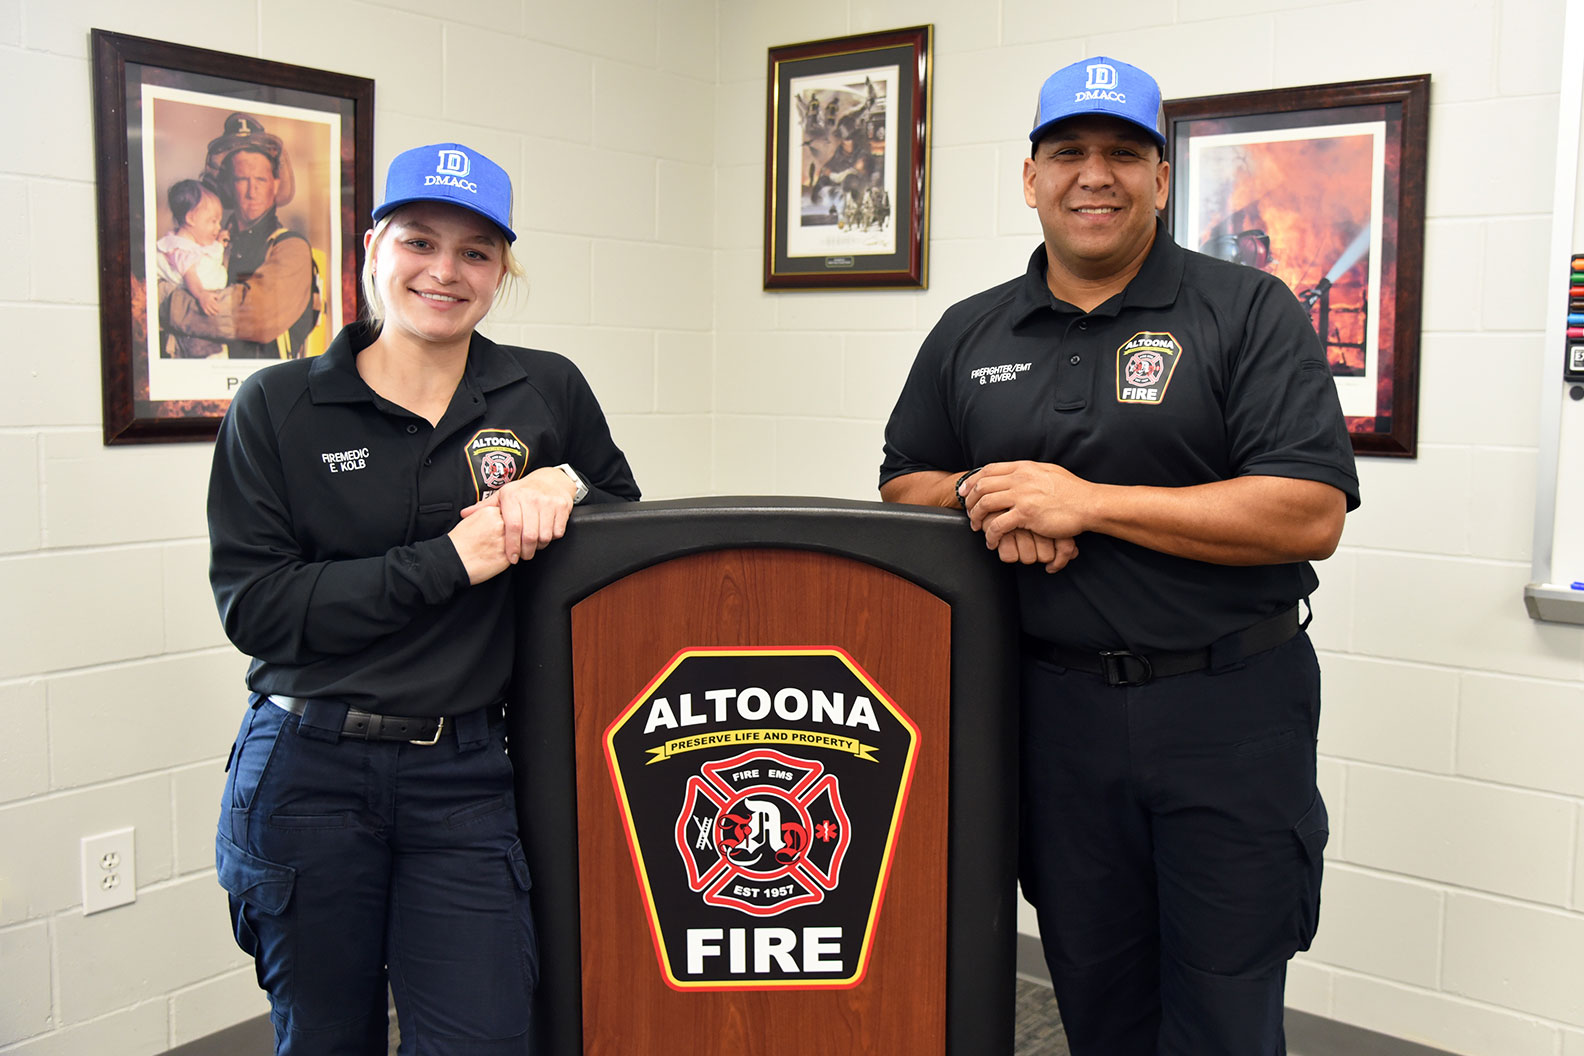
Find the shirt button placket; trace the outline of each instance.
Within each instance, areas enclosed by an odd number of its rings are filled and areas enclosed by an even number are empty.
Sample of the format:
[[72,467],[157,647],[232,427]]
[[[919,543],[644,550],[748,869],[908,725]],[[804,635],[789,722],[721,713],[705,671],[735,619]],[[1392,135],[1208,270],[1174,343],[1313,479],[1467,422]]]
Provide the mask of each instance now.
[[[1088,372],[1080,369],[1058,371],[1056,407],[1058,411],[1071,412],[1080,410],[1087,406],[1090,386]],[[1081,368],[1083,361],[1082,351],[1089,327],[1088,318],[1082,318],[1069,325],[1068,339],[1081,350],[1069,354],[1066,361],[1071,368]]]

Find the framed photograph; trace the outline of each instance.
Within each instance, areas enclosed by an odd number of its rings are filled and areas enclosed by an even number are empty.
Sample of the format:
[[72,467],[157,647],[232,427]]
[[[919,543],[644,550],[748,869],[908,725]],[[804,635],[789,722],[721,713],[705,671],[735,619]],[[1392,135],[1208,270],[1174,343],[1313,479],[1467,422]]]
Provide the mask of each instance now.
[[373,80],[101,31],[91,31],[97,170],[104,440],[107,444],[213,439],[233,391],[246,376],[272,362],[317,354],[358,310],[359,237],[372,208]]
[[1168,223],[1179,245],[1265,270],[1281,278],[1307,308],[1332,369],[1356,453],[1408,457],[1416,455],[1418,381],[1429,79],[1426,75],[1166,101],[1164,105],[1172,183]]
[[933,26],[924,26],[776,47],[769,50],[764,263],[764,289],[923,288],[927,286],[930,94]]

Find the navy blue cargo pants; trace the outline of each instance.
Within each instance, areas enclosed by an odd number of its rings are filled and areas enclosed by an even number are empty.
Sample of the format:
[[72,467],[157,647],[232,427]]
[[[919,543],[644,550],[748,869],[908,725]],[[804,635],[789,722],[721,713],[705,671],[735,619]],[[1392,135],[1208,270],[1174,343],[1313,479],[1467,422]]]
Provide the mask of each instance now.
[[1099,676],[1060,668],[1027,656],[1023,659],[1021,879],[1024,895],[1037,910],[1045,954],[1073,1056],[1278,1056],[1286,1052],[1282,1021],[1286,963],[1293,953],[1308,947],[1317,927],[1322,860],[1329,822],[1314,780],[1320,673],[1308,637],[1300,635],[1224,670],[1182,674],[1135,686],[1110,686]]
[[530,999],[538,978],[538,955],[529,906],[530,879],[517,831],[511,766],[505,752],[504,721],[482,709],[450,721],[434,746],[340,737],[345,706],[311,700],[300,718],[255,694],[232,752],[217,836],[217,865],[240,948],[254,957],[260,984],[270,996],[277,1052],[286,1056],[384,1056],[387,1050],[387,982],[395,998],[403,1056],[523,1054],[528,1048]]

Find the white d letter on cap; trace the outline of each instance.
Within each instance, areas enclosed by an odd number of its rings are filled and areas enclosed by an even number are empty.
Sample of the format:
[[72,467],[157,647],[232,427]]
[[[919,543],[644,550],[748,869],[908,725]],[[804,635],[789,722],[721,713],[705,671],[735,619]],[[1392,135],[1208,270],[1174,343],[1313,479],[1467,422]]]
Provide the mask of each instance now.
[[439,164],[436,169],[437,173],[459,176],[467,176],[470,170],[470,163],[467,155],[459,150],[439,150]]
[[1117,76],[1115,68],[1108,64],[1093,64],[1086,67],[1088,74],[1086,88],[1093,90],[1104,90],[1116,88]]

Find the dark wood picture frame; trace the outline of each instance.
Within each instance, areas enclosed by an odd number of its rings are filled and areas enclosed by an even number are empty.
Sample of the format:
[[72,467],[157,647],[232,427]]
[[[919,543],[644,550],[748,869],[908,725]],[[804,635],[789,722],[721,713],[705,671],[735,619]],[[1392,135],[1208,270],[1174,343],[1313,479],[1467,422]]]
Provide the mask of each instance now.
[[1166,157],[1172,164],[1168,224],[1180,245],[1253,265],[1280,275],[1308,307],[1336,375],[1355,453],[1412,458],[1417,452],[1417,407],[1429,92],[1429,74],[1165,101]]
[[[270,360],[237,358],[231,372],[221,356],[186,361],[202,375],[183,374],[186,391],[170,396],[151,390],[151,360],[168,358],[158,320],[157,292],[151,306],[147,277],[160,227],[168,221],[152,189],[176,176],[198,178],[209,160],[205,145],[221,135],[228,112],[263,113],[282,143],[296,128],[323,124],[325,150],[296,167],[291,181],[281,180],[281,198],[289,181],[299,203],[316,202],[315,223],[330,234],[326,244],[312,246],[323,321],[349,322],[357,316],[359,304],[357,269],[361,254],[360,234],[373,207],[373,80],[94,29],[91,34],[100,272],[100,305],[104,443],[109,444],[212,440],[229,402],[228,389]],[[164,128],[152,117],[155,105],[205,119],[199,128]],[[183,159],[168,172],[148,161],[172,150]],[[312,183],[320,169],[335,175]]]
[[[931,95],[933,25],[914,27],[769,48],[767,96],[764,289],[927,288]],[[876,86],[873,73],[891,70]]]

